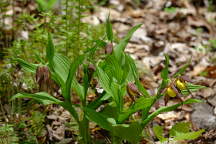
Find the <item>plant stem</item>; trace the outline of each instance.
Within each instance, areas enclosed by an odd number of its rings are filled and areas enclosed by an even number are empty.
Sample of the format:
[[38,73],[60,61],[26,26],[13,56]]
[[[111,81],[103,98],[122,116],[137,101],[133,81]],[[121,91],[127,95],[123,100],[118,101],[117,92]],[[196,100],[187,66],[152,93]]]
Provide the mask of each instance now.
[[69,49],[68,45],[69,41],[68,43],[69,39],[69,33],[68,35],[69,29],[69,13],[68,9],[69,5],[69,1],[67,0],[66,1],[66,28],[67,32],[66,37],[66,46],[65,55],[68,56]]
[[82,140],[83,144],[90,144],[91,143],[89,129],[89,122],[87,118],[85,117],[84,117],[80,124],[79,128],[81,137],[82,137]]
[[[77,47],[79,52],[80,48],[80,32],[81,18],[81,0],[78,0],[78,22],[77,31],[78,29],[77,37],[78,47]],[[77,55],[77,54],[76,53],[76,55]]]
[[163,112],[171,111],[176,109],[183,104],[185,103],[183,102],[170,106],[166,107],[162,107],[157,110],[149,115],[147,117],[143,122],[142,120],[142,127],[144,127],[155,117],[159,114]]

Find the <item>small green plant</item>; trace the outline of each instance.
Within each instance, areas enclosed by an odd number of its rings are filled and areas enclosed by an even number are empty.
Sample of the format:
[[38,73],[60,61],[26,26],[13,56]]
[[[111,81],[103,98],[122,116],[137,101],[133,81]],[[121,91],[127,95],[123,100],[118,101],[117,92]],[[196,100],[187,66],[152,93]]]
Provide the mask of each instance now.
[[170,129],[169,134],[169,138],[166,138],[162,135],[164,134],[163,127],[161,126],[154,126],[153,129],[155,135],[158,139],[159,141],[163,143],[168,142],[175,142],[175,143],[179,141],[188,140],[193,140],[199,137],[204,131],[203,129],[202,129],[198,131],[190,131],[191,127],[190,123],[186,122],[181,122],[176,124]]
[[38,137],[43,137],[45,133],[45,123],[44,125],[45,119],[45,114],[42,113],[38,111],[34,111],[32,114],[32,115],[29,120],[29,124],[28,124],[30,128],[30,130],[33,136],[37,137],[40,138]]
[[[89,131],[89,121],[94,122],[102,128],[109,131],[113,144],[120,144],[124,140],[133,143],[138,143],[142,136],[142,132],[148,123],[160,113],[174,110],[184,104],[198,103],[202,101],[195,99],[188,99],[179,103],[174,105],[161,107],[151,114],[150,110],[157,100],[167,94],[167,88],[172,80],[168,77],[168,71],[169,59],[166,55],[165,66],[161,73],[162,82],[158,90],[157,94],[151,96],[148,92],[141,84],[134,60],[127,54],[124,51],[129,41],[133,34],[141,25],[134,26],[120,42],[113,48],[113,35],[112,26],[108,18],[106,25],[106,30],[107,42],[101,40],[95,42],[95,46],[88,50],[83,54],[78,57],[71,62],[67,57],[55,52],[55,48],[53,43],[51,34],[48,34],[48,38],[46,52],[46,60],[42,61],[45,63],[31,64],[19,58],[16,59],[24,69],[37,75],[41,75],[50,81],[55,81],[59,86],[61,90],[61,94],[64,99],[62,100],[55,98],[50,92],[48,93],[44,91],[32,94],[26,93],[19,93],[14,95],[12,99],[19,98],[32,98],[46,105],[49,104],[57,104],[69,111],[79,128],[80,142],[85,143],[92,143]],[[127,88],[130,83],[135,87],[137,87],[137,91],[139,95],[139,98],[135,99],[131,105],[125,106],[124,101],[124,97],[129,93]],[[97,98],[93,101],[88,102],[87,99],[89,90],[92,89],[96,91],[96,86],[92,86],[92,78],[96,79],[103,90],[103,93],[97,92]],[[98,49],[100,49],[101,43],[107,43],[106,51],[107,53],[104,58],[97,61],[96,62],[91,59]],[[73,104],[72,90],[79,96],[80,102],[79,104]],[[179,70],[174,76],[178,77],[182,75],[188,65],[186,65]],[[131,120],[133,114],[138,112],[141,116],[140,119],[135,119]],[[81,80],[77,81],[78,70],[79,68],[79,77],[81,74]],[[201,87],[193,87],[193,91],[198,89]],[[77,109],[81,110],[82,114],[78,113]],[[99,109],[103,104],[104,108]]]
[[18,140],[19,140],[13,128],[13,125],[5,124],[6,125],[1,125],[0,128],[0,144],[18,144]]

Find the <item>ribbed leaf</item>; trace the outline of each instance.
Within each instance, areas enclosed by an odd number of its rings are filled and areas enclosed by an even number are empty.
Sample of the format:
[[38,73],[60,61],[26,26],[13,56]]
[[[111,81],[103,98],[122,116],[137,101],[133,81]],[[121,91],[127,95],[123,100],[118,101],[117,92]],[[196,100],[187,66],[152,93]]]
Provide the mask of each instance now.
[[150,97],[149,93],[147,91],[143,86],[139,80],[139,78],[136,66],[134,62],[134,61],[130,56],[126,55],[126,61],[129,63],[130,67],[131,70],[136,84],[139,90],[142,94],[142,95],[146,97]]
[[202,135],[202,133],[206,130],[203,129],[198,131],[193,132],[183,133],[176,133],[176,135],[173,140],[177,141],[184,140],[193,140],[197,138]]
[[47,2],[43,0],[36,0],[37,4],[38,2],[39,8],[41,11],[46,11],[47,9]]
[[183,104],[189,104],[196,103],[200,103],[204,101],[197,99],[189,99],[185,101],[184,100]]
[[106,73],[99,67],[98,66],[96,73],[97,71],[98,79],[99,77],[99,82],[102,87],[108,94],[112,95],[112,90],[111,92],[110,85],[111,81]]
[[110,71],[110,77],[114,77],[120,84],[122,77],[123,73],[122,69],[114,55],[108,55],[106,59],[106,67],[107,67],[106,69]]
[[76,73],[76,71],[81,63],[82,63],[85,57],[85,55],[81,55],[83,56],[80,56],[76,59],[74,61],[71,65],[68,76],[66,82],[66,84],[63,90],[63,95],[66,101],[70,101],[71,88],[73,79]]
[[43,104],[47,105],[50,104],[54,104],[52,103],[58,104],[62,102],[63,101],[61,101],[57,99],[52,96],[51,97],[48,93],[44,92],[40,92],[33,94],[23,93],[19,93],[13,96],[11,100],[18,98],[31,98],[36,100],[42,103]]
[[176,132],[186,133],[190,131],[190,128],[191,126],[189,122],[180,122],[178,123],[173,126],[172,127],[169,132],[169,135],[172,137],[176,136]]
[[84,107],[84,109],[86,113],[87,118],[91,121],[95,122],[97,124],[102,128],[106,129],[106,130],[110,131],[112,130],[111,123],[108,122],[108,118],[106,117],[102,114],[98,112],[97,112],[94,110],[86,107],[85,109]]
[[136,104],[133,104],[130,108],[126,110],[127,111],[119,115],[118,122],[121,123],[125,120],[129,118],[129,116],[138,111],[148,107],[151,106],[152,103],[154,99],[153,97],[151,98],[149,98],[141,97],[137,99],[135,103]]
[[165,55],[165,67],[162,71],[161,74],[161,78],[162,76],[163,80],[167,80],[169,78],[168,73],[169,60],[169,56],[167,55]]
[[36,0],[37,4],[38,2],[39,8],[41,11],[47,11],[51,9],[53,7],[57,0],[51,0],[47,1],[43,0]]
[[80,84],[78,82],[75,77],[74,80],[72,82],[72,87],[80,98],[81,101],[85,100],[84,99],[85,92],[84,91],[84,87]]
[[195,99],[189,99],[185,101],[174,105],[165,107],[161,107],[151,114],[142,122],[143,126],[144,126],[149,122],[155,117],[159,114],[163,112],[167,112],[172,111],[176,109],[180,106],[184,104],[189,104],[202,102],[202,101]]
[[[203,88],[207,88],[205,86],[192,84],[193,83],[186,83],[187,89],[186,90],[182,90],[181,92],[183,95],[187,95],[191,93],[189,92],[195,92]],[[189,90],[189,91],[188,92],[188,90]]]
[[115,48],[114,51],[114,53],[117,59],[120,61],[122,56],[122,53],[125,49],[127,45],[133,34],[137,29],[141,27],[141,24],[135,26],[130,30],[129,31],[127,34],[119,43]]
[[46,50],[46,57],[49,63],[50,68],[53,70],[54,68],[53,62],[54,52],[54,45],[52,39],[52,37],[50,33],[48,33],[48,38]]
[[194,131],[190,132],[191,125],[189,124],[191,123],[185,122],[182,122],[175,124],[171,129],[169,133],[170,137],[171,137],[175,138],[173,140],[177,141],[182,140],[193,140],[199,137],[204,131],[205,130]]
[[67,57],[60,54],[55,54],[53,59],[54,69],[55,73],[61,78],[64,83],[66,83],[66,82],[68,75],[71,63],[69,59]]
[[139,142],[140,141],[142,129],[140,124],[136,122],[134,122],[130,124],[121,124],[113,125],[113,129],[112,131],[113,135],[122,139],[122,140],[126,140],[133,144],[135,144]]
[[108,40],[112,42],[113,40],[113,36],[112,25],[110,21],[110,15],[109,15],[106,21],[106,32]]
[[104,101],[108,100],[108,99],[112,96],[107,93],[106,93],[104,94],[95,100],[93,101],[89,104],[88,105],[89,108],[94,109],[98,108]]
[[18,58],[16,58],[15,61],[17,61],[25,71],[33,73],[36,73],[36,71],[38,64],[35,64],[29,63],[22,59]]

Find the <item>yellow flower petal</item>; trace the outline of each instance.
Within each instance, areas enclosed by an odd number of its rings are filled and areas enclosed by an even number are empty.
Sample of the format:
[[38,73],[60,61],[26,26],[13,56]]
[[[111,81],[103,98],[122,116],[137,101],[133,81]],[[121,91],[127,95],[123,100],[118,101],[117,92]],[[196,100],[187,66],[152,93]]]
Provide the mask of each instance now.
[[172,97],[176,97],[177,94],[176,93],[172,88],[168,87],[166,92],[168,96]]
[[186,88],[186,86],[184,82],[182,82],[178,79],[176,82],[176,84],[177,88],[181,90],[185,90]]

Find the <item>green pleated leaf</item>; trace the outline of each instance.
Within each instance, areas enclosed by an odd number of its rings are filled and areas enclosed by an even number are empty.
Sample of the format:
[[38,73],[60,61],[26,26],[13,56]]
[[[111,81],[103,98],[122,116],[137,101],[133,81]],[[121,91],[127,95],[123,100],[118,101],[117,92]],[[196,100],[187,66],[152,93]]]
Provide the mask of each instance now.
[[184,140],[193,140],[201,136],[202,134],[205,130],[203,129],[198,131],[193,132],[183,133],[178,133],[177,131],[176,135],[173,140],[177,141]]
[[114,55],[108,55],[106,58],[106,69],[107,71],[105,72],[109,71],[109,77],[113,77],[119,82],[117,83],[121,83],[122,77],[123,79],[122,75],[123,77],[123,73],[122,69]]
[[180,122],[176,124],[171,128],[171,130],[169,132],[170,137],[173,137],[173,140],[177,141],[182,140],[193,140],[199,137],[204,131],[203,129],[198,131],[190,131],[191,127],[191,124],[187,122]]
[[40,12],[41,11],[46,11],[47,9],[47,2],[44,0],[36,0],[37,3],[39,7]]
[[95,122],[97,124],[102,128],[107,130],[110,131],[112,130],[111,123],[109,123],[108,118],[102,114],[98,112],[97,112],[94,110],[86,107],[85,109],[84,107],[84,109],[86,113],[87,118],[91,121]]
[[80,84],[78,82],[75,77],[74,80],[72,82],[72,87],[80,98],[80,100],[84,101],[82,100],[84,100],[85,92],[84,87]]
[[186,133],[190,131],[190,126],[191,126],[189,122],[180,122],[176,124],[170,129],[169,134],[169,135],[173,137],[176,136],[176,132]]
[[197,99],[189,99],[185,101],[184,100],[183,104],[189,104],[196,103],[200,103],[204,101]]
[[117,59],[120,61],[122,56],[122,53],[125,49],[127,45],[133,34],[137,29],[141,27],[141,24],[135,26],[130,30],[129,31],[125,37],[118,43],[120,44],[116,44],[118,45],[114,48],[114,53]]
[[112,96],[107,93],[103,94],[101,94],[103,95],[99,97],[95,100],[90,103],[89,103],[87,107],[92,108],[90,109],[95,109],[99,107],[104,101],[108,100],[108,99]]
[[133,144],[135,144],[139,142],[141,138],[142,128],[140,124],[136,122],[132,122],[131,124],[117,124],[112,126],[112,131],[113,135],[122,139],[122,140],[126,140]]
[[189,92],[195,92],[201,89],[206,88],[205,86],[192,84],[193,83],[186,83],[187,89],[186,90],[182,90],[181,92],[183,95],[187,95],[191,93]]
[[110,21],[110,15],[109,15],[106,21],[106,34],[109,41],[112,42],[113,40],[113,34],[112,25]]
[[53,70],[54,68],[53,62],[54,52],[54,46],[52,38],[52,36],[49,32],[48,34],[48,38],[46,50],[46,57],[49,63],[50,68]]
[[74,61],[71,65],[70,68],[66,82],[66,84],[64,88],[63,89],[63,95],[65,99],[65,100],[70,101],[70,97],[72,84],[73,79],[80,64],[82,64],[83,61],[85,57],[85,55],[81,55],[83,56],[80,56],[76,59]]
[[66,82],[70,68],[71,63],[69,59],[69,58],[66,57],[66,56],[59,54],[55,54],[53,60],[54,67],[53,69],[56,74],[61,78],[64,83],[66,83]]
[[141,92],[143,96],[148,97],[150,97],[149,93],[147,91],[143,86],[139,80],[139,77],[136,66],[133,59],[128,55],[126,55],[126,60],[128,63],[130,67],[131,72],[134,78],[136,84],[138,88],[139,92]]
[[130,116],[134,113],[138,111],[148,107],[151,106],[152,103],[154,99],[154,97],[150,98],[149,98],[142,97],[138,98],[134,104],[128,109],[124,112],[119,115],[118,122],[121,123],[125,120],[129,118],[129,116]]
[[105,91],[111,95],[112,95],[112,92],[110,86],[111,81],[106,73],[99,67],[98,66],[96,73],[97,71],[98,79],[99,77],[99,82],[102,87]]
[[149,115],[148,116],[142,123],[143,123],[143,127],[144,126],[149,122],[159,114],[163,112],[167,112],[172,111],[176,109],[180,106],[184,104],[186,104],[199,103],[203,101],[196,99],[189,99],[185,101],[171,106],[161,107],[154,112]]
[[169,74],[168,70],[169,62],[169,56],[167,55],[165,55],[165,67],[162,71],[161,73],[161,77],[165,80],[166,80],[170,77],[169,76],[168,74]]
[[41,11],[45,11],[45,12],[51,9],[52,7],[53,9],[54,4],[58,1],[56,0],[48,0],[50,1],[42,0],[36,0],[37,3],[39,7],[40,12]]
[[25,71],[33,73],[36,73],[37,68],[38,64],[33,64],[25,61],[25,60],[18,58],[16,58],[15,61],[17,61]]
[[17,98],[31,98],[36,100],[43,104],[47,105],[50,104],[54,104],[52,103],[58,104],[62,102],[63,101],[61,101],[57,99],[45,92],[40,92],[33,94],[23,93],[19,93],[11,97],[13,98],[10,100],[13,100]]

